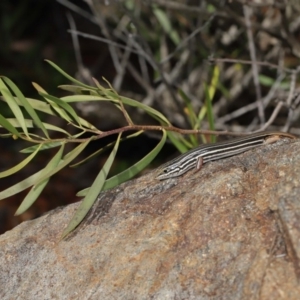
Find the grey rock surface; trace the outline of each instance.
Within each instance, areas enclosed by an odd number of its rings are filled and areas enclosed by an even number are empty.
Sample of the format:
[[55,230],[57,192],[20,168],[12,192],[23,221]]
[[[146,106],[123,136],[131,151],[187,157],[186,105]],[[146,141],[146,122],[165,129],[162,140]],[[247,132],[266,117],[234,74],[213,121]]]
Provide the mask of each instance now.
[[35,220],[23,223],[0,237],[0,299],[196,299],[300,299],[300,141],[283,141],[265,146],[228,159],[205,164],[199,172],[192,171],[181,177],[158,182],[151,173],[101,194],[88,216],[80,226],[65,240],[59,241],[60,235],[77,208],[78,203],[57,209]]

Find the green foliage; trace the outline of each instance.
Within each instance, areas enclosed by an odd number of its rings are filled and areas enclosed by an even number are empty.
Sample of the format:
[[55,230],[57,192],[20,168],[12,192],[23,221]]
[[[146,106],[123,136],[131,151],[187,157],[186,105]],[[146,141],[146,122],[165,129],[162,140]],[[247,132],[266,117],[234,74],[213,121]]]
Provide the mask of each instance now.
[[[220,71],[218,66],[216,65],[213,70],[210,84],[208,85],[204,82],[205,98],[205,106],[201,107],[200,111],[196,114],[192,105],[191,99],[185,94],[183,90],[179,89],[179,93],[185,105],[185,112],[188,118],[190,124],[192,128],[196,130],[201,128],[201,124],[206,116],[211,130],[215,129],[214,123],[214,119],[212,107],[212,101],[219,85],[219,79]],[[173,137],[173,132],[168,136],[172,142],[182,154],[190,148],[197,146],[199,142],[195,136],[196,135],[190,135],[188,139],[185,139],[181,136],[177,138]],[[211,142],[215,142],[215,136],[211,136]],[[208,141],[202,136],[202,140],[205,144]]]
[[[195,145],[196,141],[194,135],[190,136],[190,141],[178,134],[181,130],[173,127],[166,117],[158,111],[135,100],[118,95],[112,87],[104,88],[95,80],[95,87],[84,84],[70,76],[53,63],[49,62],[52,66],[75,85],[63,85],[59,87],[75,94],[60,98],[50,95],[36,83],[32,84],[44,100],[26,98],[12,81],[5,77],[0,77],[0,86],[1,100],[7,103],[15,118],[6,118],[0,114],[0,126],[9,132],[1,135],[2,139],[9,136],[15,138],[22,139],[34,145],[20,151],[28,155],[22,162],[8,170],[0,172],[0,178],[6,177],[17,172],[26,166],[40,151],[59,147],[58,151],[43,169],[20,182],[0,192],[0,200],[32,187],[17,210],[16,215],[22,214],[35,202],[49,181],[52,176],[67,166],[75,167],[108,149],[113,148],[106,162],[94,181],[91,187],[79,192],[77,196],[84,196],[83,200],[73,217],[62,234],[62,238],[66,236],[80,224],[97,198],[101,191],[111,188],[130,179],[150,164],[160,151],[165,143],[168,137],[180,151],[184,152]],[[126,170],[112,177],[107,179],[111,167],[118,149],[120,142],[130,138],[134,138],[147,130],[158,130],[162,132],[162,138],[155,148],[144,157]],[[103,101],[112,103],[121,112],[129,125],[113,130],[103,132],[78,115],[70,104],[74,102],[86,102],[89,101]],[[200,128],[199,116],[204,116],[207,111],[211,126],[213,129],[211,103],[216,84],[215,77],[207,88],[206,110],[196,115],[188,98],[183,91],[179,91],[185,102],[191,125],[195,128]],[[113,134],[119,134],[116,142],[109,144],[76,163],[71,164],[87,146],[90,142]],[[157,121],[159,125],[135,125],[124,107],[129,106],[140,109]],[[43,122],[38,113],[55,116],[64,120],[76,129],[76,134],[71,134],[62,128]],[[79,144],[73,149],[65,154],[65,146],[68,142]],[[62,138],[51,138],[51,132],[59,132]],[[44,135],[39,135],[31,131],[38,127]],[[127,131],[134,131],[134,133],[123,137],[121,136]],[[90,137],[86,138],[80,138],[84,133],[89,133]]]
[[107,160],[103,167],[97,176],[94,182],[88,191],[87,194],[73,217],[64,231],[61,238],[63,238],[71,232],[75,228],[79,225],[86,215],[94,203],[96,198],[102,190],[106,179],[115,157],[119,145],[121,134],[121,132],[118,137],[114,147]]

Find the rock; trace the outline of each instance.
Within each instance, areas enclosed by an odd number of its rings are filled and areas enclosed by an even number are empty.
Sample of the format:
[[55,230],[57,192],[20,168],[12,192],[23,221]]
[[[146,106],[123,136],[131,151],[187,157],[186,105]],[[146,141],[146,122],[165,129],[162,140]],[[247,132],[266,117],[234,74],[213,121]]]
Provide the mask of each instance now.
[[59,241],[60,235],[77,208],[78,203],[57,209],[35,220],[25,222],[0,237],[0,299],[196,299],[299,299],[300,289],[300,142],[283,140],[275,144],[255,149],[234,157],[206,164],[199,172],[192,171],[181,177],[158,182],[151,173],[101,194],[85,221],[65,240]]

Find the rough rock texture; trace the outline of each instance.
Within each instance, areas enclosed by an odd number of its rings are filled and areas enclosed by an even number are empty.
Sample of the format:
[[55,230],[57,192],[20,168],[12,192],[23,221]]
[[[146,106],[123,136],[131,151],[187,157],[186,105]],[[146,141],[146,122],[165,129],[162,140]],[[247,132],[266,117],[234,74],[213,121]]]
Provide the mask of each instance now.
[[300,299],[300,142],[282,140],[275,144],[262,147],[228,159],[207,164],[198,172],[191,172],[180,178],[161,181],[154,180],[152,173],[101,194],[92,211],[82,225],[64,241],[58,242],[59,236],[79,204],[57,209],[38,219],[24,223],[0,237],[0,299],[196,299]]

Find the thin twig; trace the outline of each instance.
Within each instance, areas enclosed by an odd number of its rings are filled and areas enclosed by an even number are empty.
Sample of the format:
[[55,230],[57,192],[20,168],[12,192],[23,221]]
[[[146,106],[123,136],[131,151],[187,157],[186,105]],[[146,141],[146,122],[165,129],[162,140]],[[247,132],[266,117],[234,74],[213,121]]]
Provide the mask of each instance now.
[[252,71],[256,94],[256,100],[258,109],[258,113],[261,125],[262,124],[264,124],[265,120],[264,109],[263,107],[261,91],[259,81],[259,73],[258,68],[256,62],[257,61],[256,56],[256,52],[255,47],[252,30],[251,20],[250,18],[252,14],[252,9],[246,5],[243,5],[243,7],[245,18],[246,28],[249,46],[250,55],[252,64]]
[[150,83],[150,81],[149,72],[145,58],[142,56],[138,55],[138,58],[141,71],[142,77],[144,81],[148,82],[149,85]]
[[[102,32],[105,37],[106,38],[110,40],[111,39],[111,35],[106,25],[105,18],[99,11],[95,9],[94,5],[95,4],[90,1],[87,1],[87,3],[90,7],[90,8],[96,17],[99,26]],[[108,47],[111,57],[115,70],[119,73],[121,72],[121,65],[119,60],[119,56],[117,50],[117,49],[114,45],[108,44]]]
[[76,63],[77,61],[77,67],[79,71],[83,66],[82,58],[80,54],[80,47],[77,34],[75,34],[76,30],[76,25],[73,17],[71,13],[67,12],[67,17],[71,30],[71,35],[74,49],[75,53]]
[[[218,123],[223,124],[231,120],[239,117],[253,110],[257,109],[257,101],[253,103],[249,104],[242,107],[226,115],[219,118],[218,119]],[[286,75],[282,74],[276,79],[276,80],[269,92],[262,100],[264,104],[264,107],[267,107],[269,103],[274,97],[280,84]]]
[[[171,96],[179,111],[182,111],[183,109],[182,103],[178,98],[172,86],[172,82],[169,80],[169,76],[163,70],[162,66],[156,61],[155,57],[152,52],[152,50],[148,43],[145,39],[143,35],[137,34],[136,36],[138,40],[138,43],[134,38],[132,41],[135,48],[142,52],[146,60],[152,67],[156,72],[158,72],[161,79],[170,95]],[[140,24],[140,20],[137,20],[136,16],[130,11],[129,11],[124,8],[124,9],[129,17],[136,28],[138,33],[142,32],[143,28],[141,28]],[[188,119],[185,114],[184,116],[183,114],[183,118],[186,124],[187,122],[188,124]],[[158,101],[158,103],[162,109],[164,112],[164,110],[162,106]]]
[[300,55],[300,44],[297,38],[290,32],[289,23],[287,16],[287,15],[285,12],[286,7],[285,7],[281,9],[282,22],[282,26],[280,31],[282,36],[284,37],[287,43],[289,43],[289,44],[294,55],[298,57],[299,59]]
[[132,76],[141,87],[146,91],[148,95],[154,95],[154,90],[150,84],[149,82],[145,81],[137,70],[135,66],[132,63],[128,62],[127,67],[127,68]]
[[[221,62],[230,63],[247,64],[251,65],[252,63],[251,61],[247,60],[238,59],[224,58],[217,58],[211,57],[207,60],[212,63],[216,63]],[[257,61],[256,64],[262,66],[266,66],[272,69],[281,69],[286,72],[288,73],[292,73],[295,71],[292,69],[286,68],[282,68],[282,67],[272,63],[266,62]]]
[[79,31],[68,30],[67,32],[72,33],[74,33],[79,36],[89,39],[94,40],[105,43],[108,45],[111,45],[117,47],[121,49],[129,50],[133,53],[140,55],[143,55],[143,53],[128,46],[115,42],[109,39],[97,36],[83,32]]
[[177,52],[187,45],[188,42],[196,37],[196,35],[202,31],[212,22],[216,15],[216,13],[215,13],[210,16],[210,17],[203,25],[196,29],[186,38],[175,48],[175,50],[166,57],[160,61],[160,64],[163,64],[170,60]]
[[72,2],[65,0],[55,0],[58,2],[76,13],[81,16],[96,24],[97,24],[97,20],[96,20],[95,16],[89,13],[78,6],[73,4]]
[[113,85],[115,90],[119,91],[121,87],[125,74],[126,67],[128,64],[132,48],[132,44],[130,39],[128,39],[127,46],[128,46],[123,54],[123,56],[121,60],[121,67],[119,71],[115,77],[113,81]]
[[75,34],[76,30],[76,24],[73,17],[71,13],[67,12],[67,18],[72,32],[71,33],[72,41],[74,49],[75,57],[78,71],[77,76],[81,80],[90,84],[91,85],[93,84],[92,77],[90,70],[85,67],[82,60],[80,48],[80,44],[79,43],[77,34]]
[[[224,15],[224,18],[232,20],[232,19],[236,21],[237,23],[246,28],[248,26],[246,26],[244,18],[239,15],[235,10],[231,9],[229,5],[224,5],[220,8],[220,0],[210,0],[210,2],[214,5],[220,10],[224,13],[218,16],[223,17]],[[271,36],[283,42],[285,42],[285,40],[279,32],[270,30],[262,25],[258,22],[257,23],[253,23],[252,26],[253,28],[260,31],[265,32]]]
[[275,109],[274,109],[272,114],[269,119],[259,130],[258,130],[254,132],[258,132],[266,130],[273,122],[277,116],[280,110],[284,104],[284,102],[283,101],[279,101],[276,106]]
[[128,124],[128,125],[133,126],[134,126],[134,124],[128,114],[125,108],[122,100],[120,98],[119,103],[121,108],[122,114],[123,112],[124,117],[126,120]]
[[284,129],[285,130],[287,131],[289,128],[290,127],[293,116],[294,111],[292,108],[292,101],[294,97],[296,85],[296,81],[299,70],[299,66],[291,76],[291,81],[289,93],[288,97],[286,102],[288,107],[289,107],[289,111],[288,115]]

